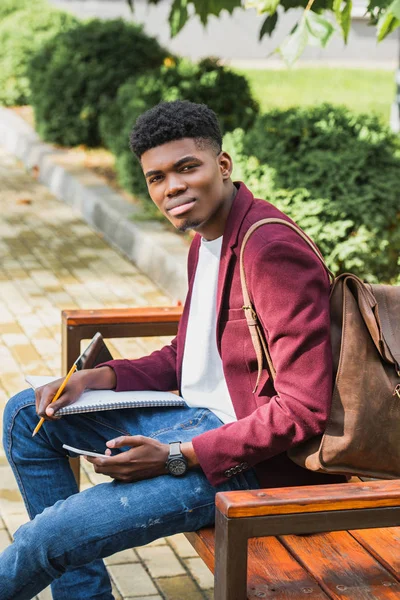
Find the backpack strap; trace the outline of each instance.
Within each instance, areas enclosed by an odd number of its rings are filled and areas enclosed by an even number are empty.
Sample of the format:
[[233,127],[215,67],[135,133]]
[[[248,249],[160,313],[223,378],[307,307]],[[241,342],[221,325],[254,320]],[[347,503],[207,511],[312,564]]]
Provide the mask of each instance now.
[[299,235],[309,246],[318,258],[325,269],[333,284],[335,280],[335,276],[328,268],[325,263],[321,253],[311,240],[301,229],[291,222],[278,218],[267,218],[258,221],[251,226],[246,233],[243,240],[240,251],[240,275],[243,298],[244,302],[243,309],[244,310],[252,341],[256,354],[258,366],[258,375],[253,393],[256,392],[262,373],[263,361],[263,355],[266,358],[270,375],[274,382],[276,373],[256,312],[251,302],[248,290],[244,265],[244,253],[245,247],[249,239],[253,232],[263,225],[270,224],[280,224],[289,227]]

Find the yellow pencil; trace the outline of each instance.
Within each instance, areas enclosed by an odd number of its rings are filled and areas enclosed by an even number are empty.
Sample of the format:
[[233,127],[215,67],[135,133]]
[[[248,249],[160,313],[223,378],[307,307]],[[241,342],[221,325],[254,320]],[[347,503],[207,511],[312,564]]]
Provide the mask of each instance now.
[[[66,385],[70,378],[77,368],[77,366],[75,362],[65,378],[51,402],[51,403],[55,402],[59,398],[63,391]],[[35,436],[38,431],[39,431],[45,420],[43,416],[39,421],[33,432],[32,437]]]

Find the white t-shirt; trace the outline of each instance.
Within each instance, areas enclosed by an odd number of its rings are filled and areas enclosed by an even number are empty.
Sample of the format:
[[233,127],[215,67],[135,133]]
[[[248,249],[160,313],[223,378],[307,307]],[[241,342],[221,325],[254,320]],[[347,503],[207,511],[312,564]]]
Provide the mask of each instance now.
[[191,407],[202,407],[207,408],[217,415],[223,423],[233,422],[237,420],[224,376],[221,358],[217,348],[216,335],[216,306],[218,275],[222,242],[222,236],[209,242],[202,238],[199,253],[199,258],[193,286],[183,359],[181,393],[187,404]]

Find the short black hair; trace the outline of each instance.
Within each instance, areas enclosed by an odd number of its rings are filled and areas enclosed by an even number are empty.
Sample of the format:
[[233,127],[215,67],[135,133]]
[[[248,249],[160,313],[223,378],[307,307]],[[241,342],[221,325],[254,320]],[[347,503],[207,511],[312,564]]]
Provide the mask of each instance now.
[[155,147],[169,142],[186,138],[192,138],[198,141],[200,145],[209,144],[213,147],[217,154],[222,150],[222,135],[217,116],[208,106],[187,101],[177,100],[175,101],[159,103],[139,116],[130,135],[130,148],[140,160],[143,153]]

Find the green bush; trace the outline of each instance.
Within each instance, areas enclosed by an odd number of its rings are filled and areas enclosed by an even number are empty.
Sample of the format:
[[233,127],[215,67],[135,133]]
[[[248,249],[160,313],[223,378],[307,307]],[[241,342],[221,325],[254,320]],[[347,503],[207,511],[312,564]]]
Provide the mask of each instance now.
[[[4,18],[8,16],[12,13],[17,11],[24,10],[32,6],[32,0],[1,0],[0,7],[0,22]],[[46,7],[45,0],[33,0],[35,3],[35,8],[38,8],[39,5]]]
[[243,77],[223,67],[215,59],[207,58],[196,64],[186,60],[179,60],[176,64],[168,58],[162,67],[151,75],[129,80],[119,90],[115,103],[109,106],[100,119],[100,128],[103,141],[116,157],[116,167],[121,185],[140,197],[148,198],[146,185],[139,164],[129,150],[128,142],[130,132],[137,118],[141,113],[162,101],[171,101],[179,99],[206,104],[218,114],[223,131],[230,131],[239,126],[246,129],[252,125],[258,113],[258,106],[251,94],[247,80]]
[[75,18],[67,13],[52,8],[39,1],[39,4],[32,7],[14,12],[0,21],[0,103],[7,106],[28,104],[30,99],[30,87],[27,72],[28,63],[32,55],[40,49],[43,44],[57,33],[64,32],[77,22]]
[[331,269],[336,273],[351,271],[370,281],[395,282],[399,272],[400,225],[399,221],[400,157],[400,141],[375,117],[366,115],[356,115],[344,108],[323,105],[313,108],[295,108],[283,111],[274,110],[258,118],[253,128],[248,133],[238,129],[224,138],[224,147],[235,156],[235,176],[247,181],[256,195],[272,202],[294,219],[318,243]]
[[98,124],[100,108],[113,98],[121,84],[129,77],[159,66],[165,57],[166,52],[155,39],[146,35],[140,26],[128,23],[120,19],[105,21],[94,19],[79,24],[72,29],[50,40],[32,59],[29,70],[32,92],[32,104],[34,109],[38,132],[45,140],[65,145],[85,144],[93,147],[100,143]]

